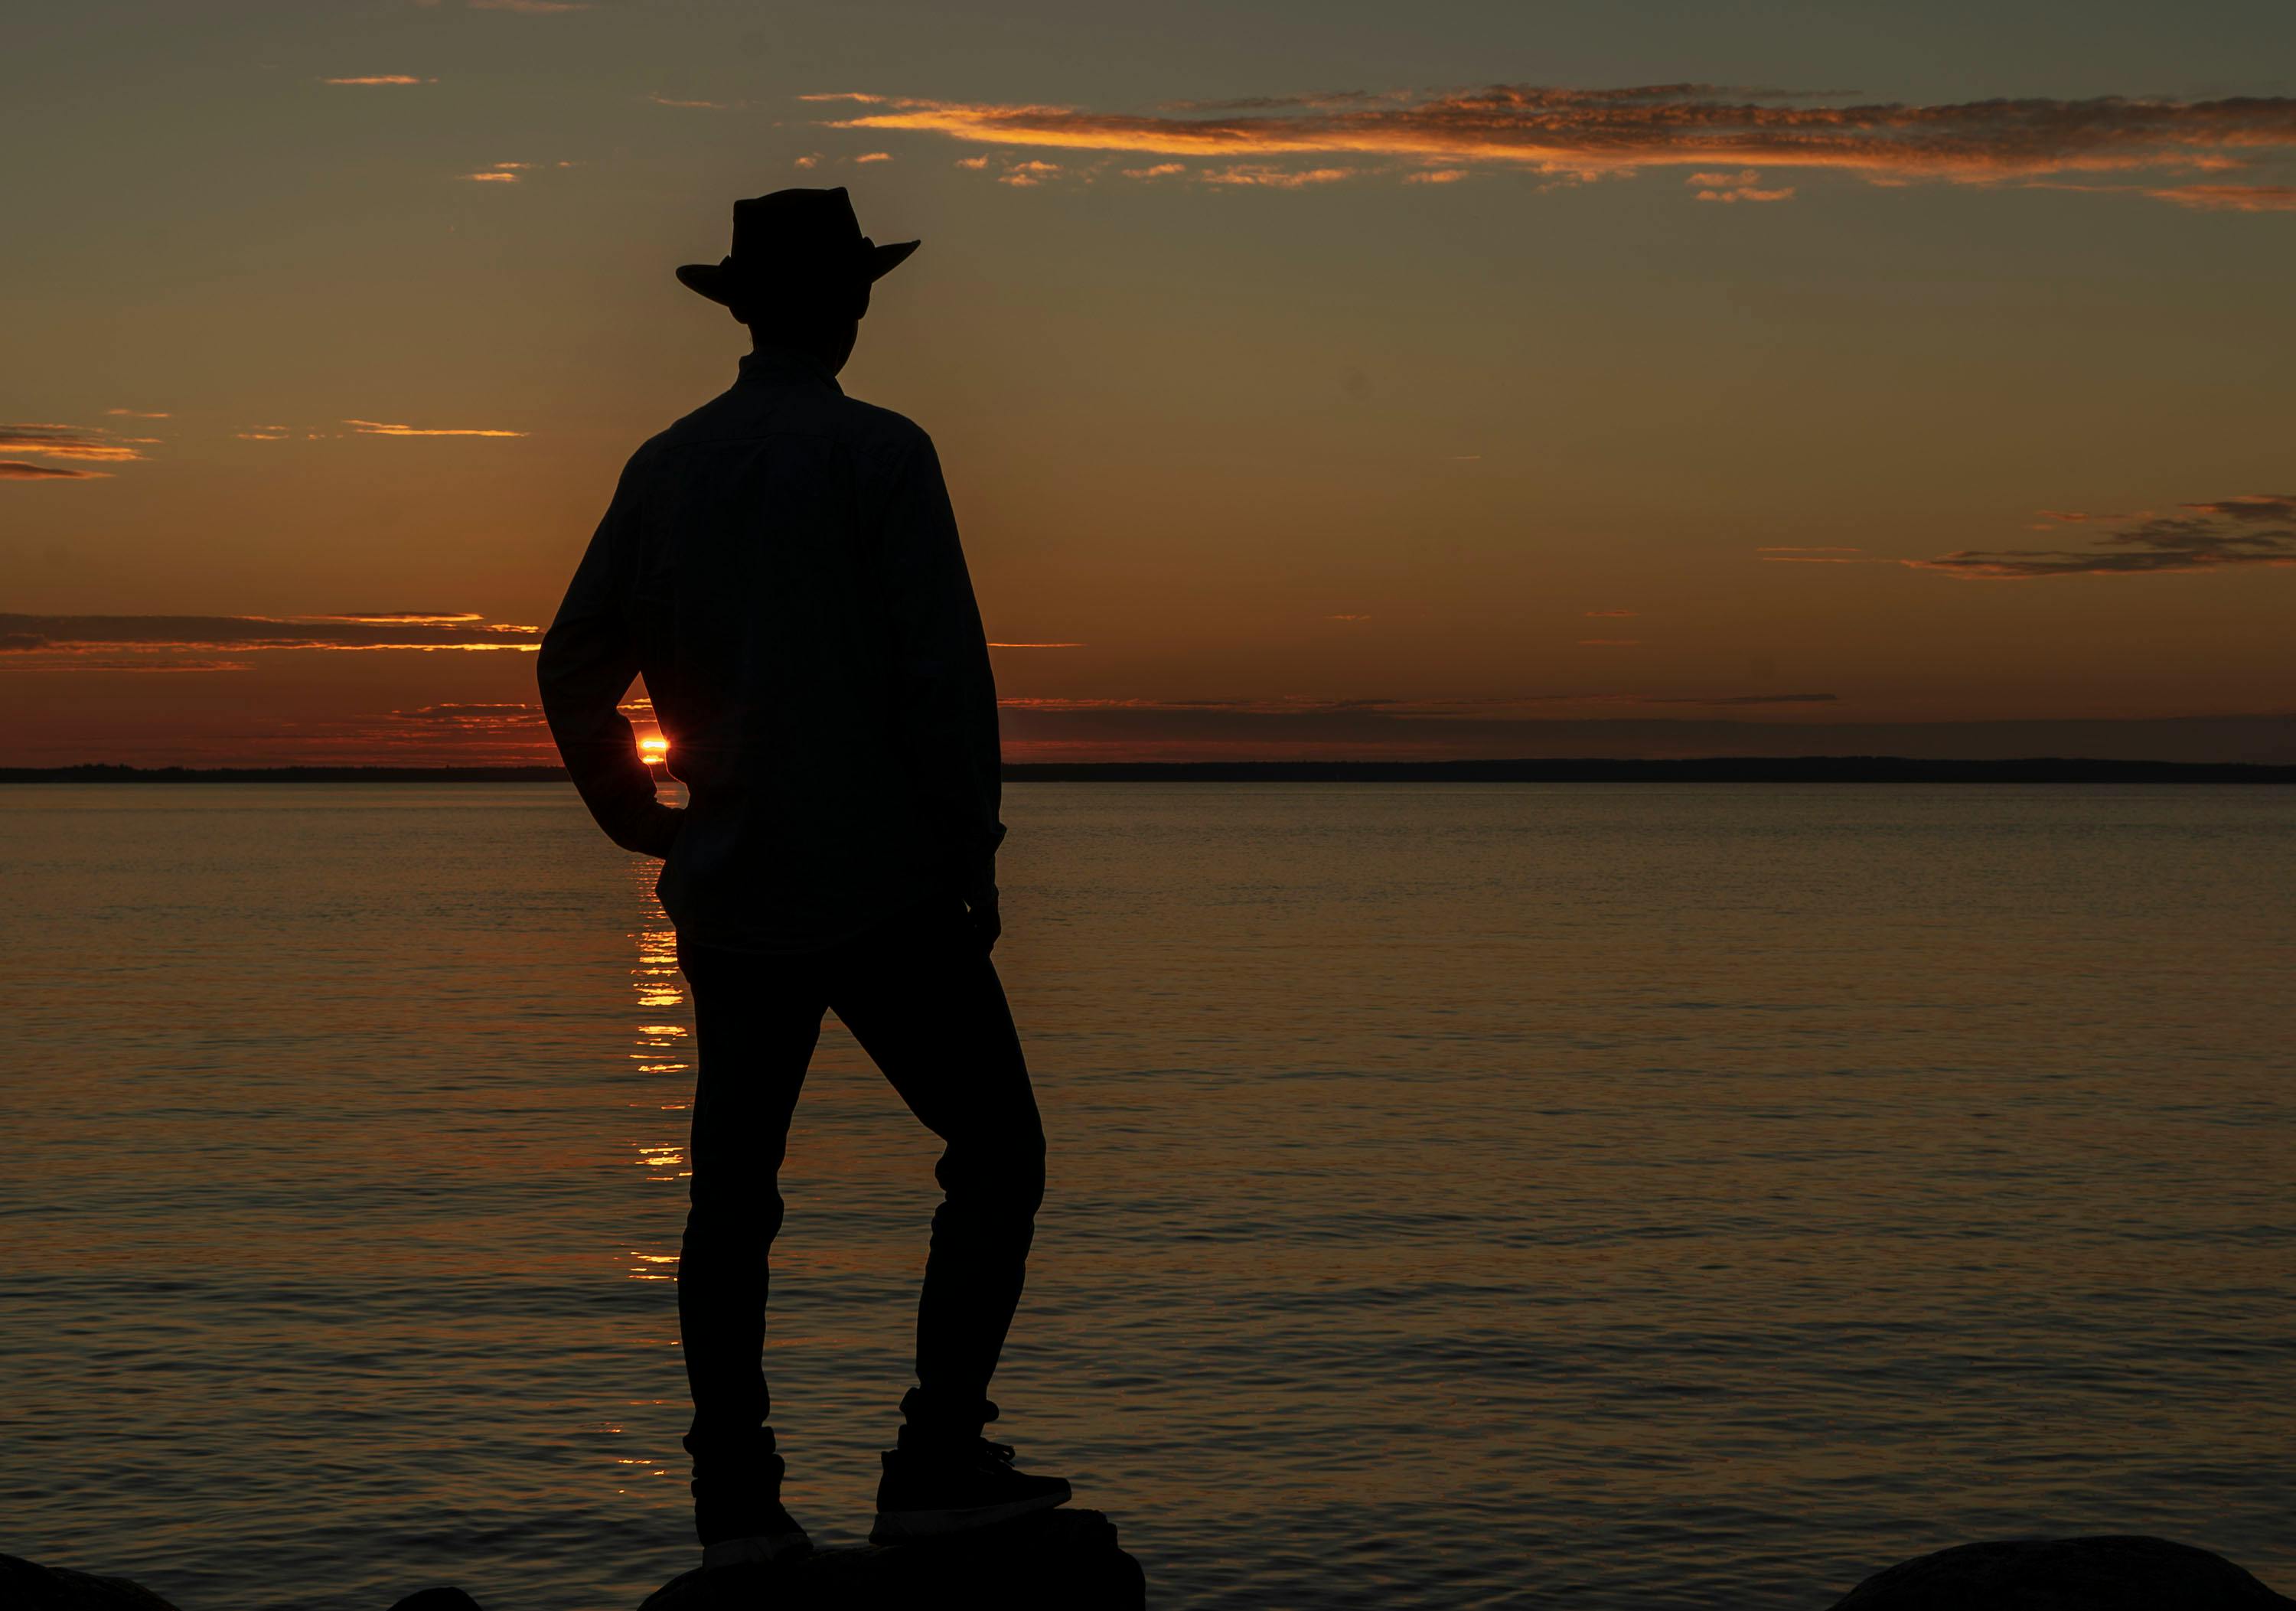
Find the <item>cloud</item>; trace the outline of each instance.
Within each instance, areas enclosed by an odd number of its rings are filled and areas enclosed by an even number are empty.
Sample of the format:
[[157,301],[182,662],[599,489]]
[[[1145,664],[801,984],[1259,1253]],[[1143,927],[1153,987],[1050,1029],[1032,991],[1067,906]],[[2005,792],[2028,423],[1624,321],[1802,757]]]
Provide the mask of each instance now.
[[[851,107],[831,127],[924,132],[980,144],[1208,160],[1246,173],[1273,162],[1347,155],[1453,164],[1503,164],[1575,181],[1657,167],[1685,167],[1733,179],[1774,168],[1830,171],[1890,184],[1924,179],[1972,185],[2077,174],[2219,172],[2296,149],[2296,98],[2249,96],[2199,101],[2119,95],[2072,101],[2036,97],[1931,104],[1886,102],[1833,104],[1841,95],[1688,84],[1605,89],[1513,84],[1421,95],[1365,95],[1263,98],[1134,114],[1069,106],[932,100],[847,92],[800,97]],[[2195,206],[2270,207],[2278,186],[2164,186],[2164,198]],[[1716,200],[1784,200],[1790,185],[1764,190],[1744,182],[1713,188]]]
[[428,428],[356,419],[346,419],[340,423],[353,427],[356,434],[398,438],[438,437],[521,438],[528,434],[524,432],[499,429],[460,428]]
[[800,168],[810,168],[817,166],[821,160],[819,153],[812,153],[793,159],[792,166]]
[[533,651],[540,645],[542,628],[488,621],[472,613],[409,612],[290,617],[165,615],[81,616],[0,614],[0,670],[144,669],[215,653],[278,650],[355,651]]
[[1734,203],[1741,201],[1760,202],[1790,200],[1796,193],[1793,187],[1767,189],[1758,188],[1760,176],[1758,170],[1745,169],[1737,174],[1694,173],[1686,177],[1685,184],[1702,186],[1694,198],[1701,201]]
[[2194,210],[2251,212],[2296,211],[2296,185],[2194,185],[2185,186],[2149,189],[2145,194]]
[[111,407],[103,411],[109,416],[151,420],[161,420],[172,418],[171,415],[163,411],[144,411],[123,407]]
[[988,164],[989,159],[985,155],[977,155],[957,160],[954,165],[959,168],[977,171],[985,168]]
[[152,442],[152,439],[123,437],[104,428],[41,423],[0,423],[0,452],[32,455],[36,456],[102,462],[137,461],[144,456],[136,449]]
[[1009,165],[1004,172],[998,176],[996,182],[1017,187],[1034,187],[1062,171],[1062,165],[1040,160],[1029,160]]
[[538,703],[462,703],[447,702],[404,710],[394,710],[390,713],[393,719],[429,724],[466,733],[495,733],[541,727],[546,719]]
[[1931,559],[1899,561],[1909,568],[1934,570],[1969,579],[2021,579],[2061,576],[2162,574],[2258,566],[2296,566],[2296,494],[2241,496],[2178,505],[2183,514],[2144,513],[2120,518],[2117,529],[2097,534],[2095,547],[2079,550],[2028,549],[1993,551],[1961,550]]
[[[474,182],[514,184],[521,182],[524,173],[539,166],[532,161],[499,161],[490,165],[488,168],[460,176],[464,179]],[[572,166],[569,163],[559,163],[560,167]]]
[[[1178,175],[1185,172],[1185,165],[1178,162],[1164,162],[1139,168],[1128,168],[1121,170],[1125,177],[1138,179],[1152,179]],[[976,160],[981,162],[987,161],[984,158]]]
[[1290,189],[1339,181],[1356,177],[1357,169],[1328,167],[1303,169],[1289,169],[1265,164],[1241,164],[1217,169],[1200,169],[1195,177],[1201,182],[1217,185],[1270,187]]
[[856,164],[867,164],[890,161],[893,160],[891,153],[881,151],[861,153],[854,156],[849,160]]
[[439,81],[434,78],[424,78],[394,74],[325,78],[320,80],[324,85],[348,86],[398,86],[433,84]]
[[1462,181],[1470,177],[1471,170],[1464,168],[1443,168],[1414,171],[1405,174],[1405,183],[1432,185],[1446,185]]
[[654,94],[644,98],[655,104],[670,108],[702,110],[729,110],[733,103],[701,99],[678,99]]
[[39,481],[63,480],[108,479],[109,473],[36,464],[21,461],[0,460],[0,481]]

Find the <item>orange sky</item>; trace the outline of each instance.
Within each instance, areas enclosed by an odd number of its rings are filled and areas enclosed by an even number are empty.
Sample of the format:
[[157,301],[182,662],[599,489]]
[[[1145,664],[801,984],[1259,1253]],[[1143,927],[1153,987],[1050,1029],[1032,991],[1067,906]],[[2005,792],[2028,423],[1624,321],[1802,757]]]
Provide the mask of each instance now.
[[1263,8],[1264,42],[1183,4],[1152,35],[1067,8],[792,8],[771,20],[593,4],[382,0],[353,17],[265,4],[194,19],[160,4],[40,18],[0,70],[0,124],[45,156],[12,195],[6,363],[0,366],[0,762],[542,760],[529,652],[631,448],[729,382],[742,333],[669,273],[723,251],[730,199],[791,184],[847,184],[871,234],[926,243],[879,292],[847,389],[917,418],[940,446],[992,639],[1013,758],[1855,751],[2144,753],[2296,760],[2296,406],[2287,383],[2296,211],[2296,17],[2281,6],[2103,9],[2072,38],[1980,5],[1710,15],[1693,6]]

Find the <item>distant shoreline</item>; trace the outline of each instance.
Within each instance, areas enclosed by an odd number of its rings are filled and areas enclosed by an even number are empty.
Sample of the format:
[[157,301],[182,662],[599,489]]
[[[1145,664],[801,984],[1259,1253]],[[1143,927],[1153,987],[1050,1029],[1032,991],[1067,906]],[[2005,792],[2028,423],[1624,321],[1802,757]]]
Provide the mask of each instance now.
[[[1937,760],[1882,756],[1719,757],[1665,760],[1505,760],[1398,761],[1009,762],[1003,770],[1007,782],[1493,783],[1716,782],[1719,783],[2296,784],[2296,765],[2120,760],[2093,759]],[[440,767],[328,766],[194,769],[90,764],[52,768],[0,768],[0,784],[463,783],[564,782],[563,769],[547,766]]]

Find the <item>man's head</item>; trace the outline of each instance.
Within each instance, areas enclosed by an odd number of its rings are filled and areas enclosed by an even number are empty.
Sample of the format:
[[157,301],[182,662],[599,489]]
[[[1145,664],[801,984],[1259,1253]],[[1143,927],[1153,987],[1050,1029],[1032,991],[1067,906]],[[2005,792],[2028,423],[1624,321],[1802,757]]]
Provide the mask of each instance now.
[[734,203],[732,251],[717,265],[685,265],[676,271],[682,284],[729,308],[734,317],[750,328],[754,344],[793,349],[826,365],[833,374],[850,355],[873,283],[914,251],[916,241],[880,247],[861,233],[845,188],[824,190],[789,189]]
[[821,364],[832,376],[842,369],[857,342],[858,324],[869,308],[870,288],[866,282],[857,284],[785,285],[767,292],[743,292],[741,299],[728,304],[733,318],[749,327],[754,348],[792,351]]

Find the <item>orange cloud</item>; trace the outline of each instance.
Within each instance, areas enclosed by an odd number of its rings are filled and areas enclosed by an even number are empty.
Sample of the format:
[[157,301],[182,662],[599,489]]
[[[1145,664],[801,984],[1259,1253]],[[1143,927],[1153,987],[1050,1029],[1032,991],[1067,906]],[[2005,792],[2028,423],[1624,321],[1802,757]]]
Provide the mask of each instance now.
[[412,86],[436,83],[437,78],[393,74],[349,77],[325,78],[320,80],[323,84],[332,86]]
[[[806,95],[804,101],[851,103],[856,114],[831,121],[838,128],[926,132],[980,144],[1212,159],[1242,168],[1286,159],[1342,154],[1511,165],[1579,180],[1654,166],[1686,166],[1721,174],[1778,168],[1837,171],[1885,183],[1924,178],[1971,184],[2052,174],[2218,169],[2296,147],[2296,98],[2250,96],[2206,101],[2109,96],[2077,101],[2030,98],[1926,105],[1895,103],[1829,104],[1841,97],[1685,84],[1607,90],[1511,84],[1423,96],[1336,96],[1267,99],[1146,114],[1105,112],[1069,106],[955,102],[849,93]],[[2191,205],[2241,205],[2202,198],[2223,186],[2191,186]],[[1783,188],[1736,200],[1784,200]],[[2275,187],[2249,187],[2254,206]]]
[[2189,514],[2161,514],[2147,512],[2124,518],[2119,529],[2098,535],[2095,547],[2080,550],[1958,551],[1932,559],[1899,561],[1909,568],[1932,570],[1970,579],[2021,579],[2080,575],[2128,575],[2186,572],[2258,566],[2296,567],[2296,494],[2241,496],[2178,505]]
[[0,451],[65,459],[105,462],[135,461],[144,457],[137,449],[140,445],[150,445],[151,439],[124,438],[102,428],[39,423],[0,423]]
[[1125,177],[1139,179],[1151,179],[1177,175],[1185,172],[1185,164],[1175,162],[1165,162],[1140,168],[1129,168],[1121,170]]
[[856,155],[850,159],[855,164],[867,164],[889,161],[893,160],[890,153],[884,152],[871,152]]
[[699,99],[677,99],[657,95],[650,95],[645,98],[655,104],[670,108],[708,110],[728,110],[731,103]]
[[500,429],[455,428],[428,428],[356,419],[346,419],[340,423],[352,426],[357,434],[400,438],[431,437],[522,438],[527,432]]
[[152,420],[162,420],[171,418],[171,415],[166,412],[144,411],[123,407],[112,407],[103,410],[108,416]]
[[0,670],[49,670],[98,663],[108,669],[152,666],[193,655],[269,650],[373,651],[533,651],[538,648],[543,629],[530,625],[489,622],[470,614],[408,612],[276,618],[256,616],[71,616],[0,614]]
[[1746,169],[1737,174],[1693,173],[1685,183],[1702,186],[1694,197],[1697,201],[1732,203],[1742,201],[1762,202],[1792,199],[1795,193],[1793,187],[1766,189],[1758,188],[1760,175],[1756,169]]
[[984,168],[988,166],[989,160],[986,155],[978,155],[957,160],[954,165],[959,168],[977,171]]
[[2146,194],[2191,209],[2249,212],[2296,211],[2296,185],[2196,185],[2185,186],[2147,190]]
[[1009,165],[1005,172],[998,176],[998,183],[1019,187],[1031,187],[1040,185],[1047,178],[1062,171],[1062,165],[1040,160],[1029,160]]
[[1470,177],[1470,170],[1463,168],[1445,168],[1420,170],[1405,174],[1405,183],[1433,185],[1446,185],[1462,181]]
[[1221,185],[1270,187],[1290,189],[1339,181],[1356,177],[1356,169],[1341,168],[1319,168],[1305,169],[1288,169],[1268,165],[1242,164],[1222,168],[1200,170],[1196,177],[1204,183]]

